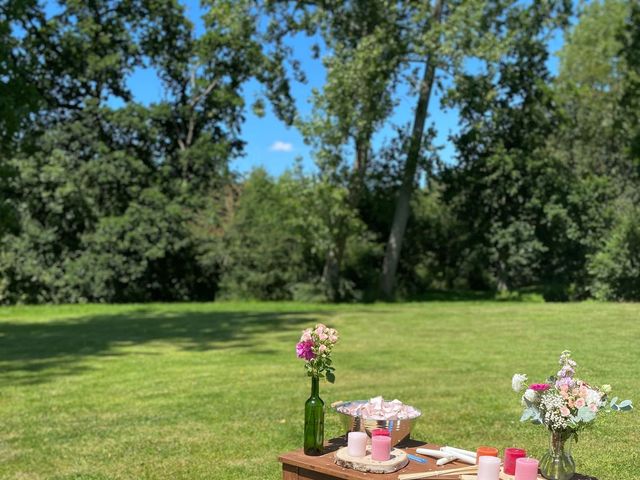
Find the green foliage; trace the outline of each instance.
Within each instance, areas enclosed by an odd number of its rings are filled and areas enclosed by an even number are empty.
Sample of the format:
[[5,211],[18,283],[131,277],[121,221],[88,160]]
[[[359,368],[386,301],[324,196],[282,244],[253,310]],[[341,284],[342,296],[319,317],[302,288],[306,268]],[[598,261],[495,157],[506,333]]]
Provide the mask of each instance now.
[[241,192],[232,217],[225,230],[224,241],[219,260],[223,272],[220,283],[220,295],[225,298],[229,297],[255,299],[278,300],[291,298],[293,289],[302,282],[311,280],[309,268],[313,245],[306,223],[309,215],[307,200],[312,192],[306,182],[298,180],[291,176],[285,175],[274,181],[263,169],[256,169],[241,186]]
[[462,247],[472,253],[460,262],[480,262],[462,268],[469,272],[487,272],[490,278],[468,277],[470,286],[478,287],[477,281],[490,281],[489,285],[505,291],[534,283],[540,278],[544,256],[549,248],[545,243],[544,230],[548,211],[562,193],[563,169],[544,149],[546,141],[556,122],[552,95],[547,85],[548,73],[546,65],[547,53],[544,43],[545,16],[524,9],[518,19],[521,26],[508,46],[509,59],[487,67],[487,72],[474,75],[461,75],[457,82],[457,89],[450,92],[449,101],[459,107],[463,128],[455,140],[459,153],[459,164],[446,173],[446,198],[452,203],[456,217],[464,220],[466,228]]
[[82,239],[81,253],[65,265],[66,280],[68,291],[62,291],[66,298],[75,301],[94,301],[119,302],[164,299],[178,301],[193,299],[212,299],[215,286],[212,277],[205,277],[196,260],[195,248],[189,229],[190,212],[179,204],[171,201],[157,189],[149,188],[142,192],[137,200],[129,204],[125,212],[121,216],[101,218],[94,231],[85,235]]
[[[0,302],[96,302],[233,298],[348,301],[377,299],[382,264],[384,294],[396,284],[399,296],[420,296],[430,289],[498,289],[500,299],[522,298],[526,290],[555,302],[594,297],[621,300],[639,299],[635,247],[638,213],[632,208],[620,208],[640,190],[640,7],[627,0],[601,0],[579,5],[578,20],[566,33],[557,79],[547,70],[549,35],[566,25],[573,1],[452,0],[444,2],[389,2],[382,0],[303,2],[246,0],[203,1],[205,31],[197,35],[180,2],[137,0],[64,1],[54,11],[33,0],[7,0],[0,7]],[[298,128],[312,148],[318,171],[306,176],[298,170],[275,179],[258,169],[242,180],[231,171],[230,162],[243,153],[242,125],[247,107],[242,87],[253,78],[262,86],[251,107],[261,116],[269,105],[281,121]],[[461,129],[455,138],[456,161],[443,165],[434,142],[437,127],[426,125],[432,89],[442,94],[443,104],[459,110]],[[298,113],[288,87],[291,80],[305,82],[305,74],[291,44],[304,34],[316,43],[308,53],[325,68],[326,82],[310,94],[310,113]],[[136,104],[128,87],[128,77],[139,68],[152,68],[162,81],[162,96],[149,106]],[[398,104],[410,94],[419,98],[414,114],[395,123]],[[380,136],[390,125],[396,134],[382,140]]]
[[615,224],[606,238],[602,247],[589,261],[589,272],[593,278],[591,290],[595,297],[602,300],[630,301],[640,299],[640,209],[636,206],[628,206],[620,208]]
[[[244,107],[241,86],[251,78],[258,77],[283,117],[290,101],[277,45],[273,56],[262,42],[255,2],[214,2],[206,5],[206,32],[197,38],[179,2],[150,2],[143,0],[101,0],[90,2],[66,1],[52,14],[35,2],[9,2],[0,12],[0,53],[0,93],[10,88],[10,94],[0,100],[0,161],[0,302],[56,302],[213,299],[219,277],[197,243],[202,232],[197,228],[206,208],[218,209],[225,196],[218,194],[230,183],[229,162],[241,152],[243,144],[238,135]],[[133,102],[126,81],[135,68],[154,67],[163,83],[163,98],[147,107]],[[34,92],[33,102],[24,101],[25,92]],[[120,100],[126,103],[121,107],[107,107]]]

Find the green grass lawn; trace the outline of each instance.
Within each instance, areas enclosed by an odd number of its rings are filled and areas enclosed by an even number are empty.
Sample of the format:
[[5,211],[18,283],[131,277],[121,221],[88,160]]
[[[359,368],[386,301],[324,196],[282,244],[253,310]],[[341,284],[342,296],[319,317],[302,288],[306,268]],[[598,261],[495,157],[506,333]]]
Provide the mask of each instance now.
[[[565,348],[573,351],[581,376],[595,384],[612,383],[614,394],[640,402],[640,304],[542,304],[481,301],[331,306],[245,303],[103,306],[21,307],[0,309],[0,479],[280,479],[279,453],[301,447],[303,406],[311,387],[294,347],[302,329],[320,321],[338,329],[342,337],[333,354],[338,377],[334,386],[321,382],[321,395],[326,403],[382,395],[412,404],[424,411],[412,435],[421,440],[473,449],[483,443],[501,448],[520,445],[539,458],[548,444],[545,428],[520,423],[519,396],[509,388],[513,372],[528,373],[531,380],[542,380],[557,370],[557,355]],[[640,477],[640,414],[635,412],[600,416],[593,429],[584,432],[574,450],[579,472],[605,480],[631,480]],[[326,413],[326,438],[342,434],[336,414]]]

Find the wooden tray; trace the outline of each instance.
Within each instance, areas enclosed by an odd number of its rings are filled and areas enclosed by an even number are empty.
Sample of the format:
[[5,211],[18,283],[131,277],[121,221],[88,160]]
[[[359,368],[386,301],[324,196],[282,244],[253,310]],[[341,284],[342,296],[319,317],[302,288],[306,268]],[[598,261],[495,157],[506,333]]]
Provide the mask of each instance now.
[[347,447],[343,447],[336,451],[335,456],[335,463],[339,466],[356,470],[361,472],[386,474],[387,473],[392,473],[406,466],[409,462],[407,455],[402,449],[393,448],[390,453],[390,460],[386,461],[376,461],[371,458],[369,445],[367,448],[367,455],[364,457],[353,457],[349,455]]

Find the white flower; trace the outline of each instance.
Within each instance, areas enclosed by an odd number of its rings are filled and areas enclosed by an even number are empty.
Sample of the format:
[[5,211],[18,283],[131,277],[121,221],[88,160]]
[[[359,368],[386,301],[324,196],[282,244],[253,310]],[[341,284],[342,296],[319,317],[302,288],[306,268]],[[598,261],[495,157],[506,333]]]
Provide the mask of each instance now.
[[602,384],[601,390],[604,394],[608,394],[610,393],[612,389],[611,385],[607,384],[603,385]]
[[591,389],[587,389],[586,402],[588,404],[598,404],[600,403],[601,395],[598,391]]
[[519,392],[522,388],[524,384],[524,383],[527,379],[527,375],[525,374],[515,374],[512,378],[512,387],[515,392]]
[[536,399],[538,394],[537,393],[537,392],[531,389],[527,389],[524,394],[523,397],[527,400],[532,403],[535,402]]

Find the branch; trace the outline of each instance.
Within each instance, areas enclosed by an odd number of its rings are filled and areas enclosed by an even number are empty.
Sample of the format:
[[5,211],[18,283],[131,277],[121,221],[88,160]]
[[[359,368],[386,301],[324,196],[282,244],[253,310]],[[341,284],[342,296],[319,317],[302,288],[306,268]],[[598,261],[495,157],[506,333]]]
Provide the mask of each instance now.
[[190,107],[193,108],[203,99],[206,98],[217,85],[218,83],[218,79],[216,79],[210,83],[202,93],[194,98],[190,103]]

